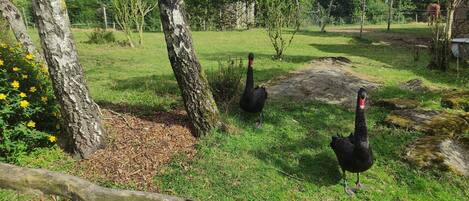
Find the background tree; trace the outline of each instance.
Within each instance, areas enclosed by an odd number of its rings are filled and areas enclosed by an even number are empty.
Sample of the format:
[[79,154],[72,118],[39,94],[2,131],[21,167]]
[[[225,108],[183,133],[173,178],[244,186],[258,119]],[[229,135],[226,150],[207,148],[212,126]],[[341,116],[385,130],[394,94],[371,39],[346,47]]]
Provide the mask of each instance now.
[[181,91],[186,110],[191,120],[197,136],[205,135],[213,129],[219,126],[220,122],[220,118],[218,109],[211,92],[207,80],[200,63],[196,55],[195,50],[192,44],[192,36],[189,28],[187,24],[186,13],[183,0],[159,0],[159,7],[170,62],[178,83],[179,87]]
[[[274,0],[266,0],[264,4],[266,8],[265,24],[269,38],[275,50],[276,54],[274,58],[278,59],[282,59],[284,53],[291,43],[295,35],[299,29],[300,24],[300,6],[298,0],[294,1]],[[288,27],[293,28],[293,30],[289,37],[284,35],[284,33]]]
[[0,0],[0,11],[2,15],[8,22],[16,38],[22,45],[27,52],[34,55],[39,60],[44,60],[42,56],[36,49],[27,31],[27,27],[25,25],[22,15],[15,5],[9,0]]
[[321,5],[320,1],[317,1],[317,12],[319,16],[319,22],[320,32],[326,32],[325,29],[325,28],[329,22],[330,24],[331,13],[334,2],[334,0],[329,0],[327,8]]
[[362,38],[363,30],[364,23],[365,19],[366,3],[366,0],[361,0],[362,2],[361,17],[360,33],[360,38]]
[[103,145],[104,137],[104,132],[98,112],[98,107],[91,98],[84,77],[82,67],[79,62],[75,44],[74,44],[65,3],[63,0],[33,0],[33,7],[36,15],[38,28],[42,46],[49,69],[54,89],[55,95],[60,105],[64,130],[67,135],[62,139],[58,139],[64,144],[67,150],[85,159]]
[[390,28],[392,20],[393,16],[392,18],[393,12],[393,0],[388,0],[388,11],[387,26],[387,31],[390,31]]
[[139,33],[139,44],[143,46],[143,35],[145,23],[145,19],[146,15],[154,9],[157,5],[157,1],[154,2],[156,3],[150,3],[144,0],[132,0],[131,6],[132,5],[131,9],[134,16],[133,17],[136,27]]
[[132,28],[136,20],[135,21],[135,16],[132,10],[133,6],[133,0],[113,0],[113,6],[115,15],[115,19],[117,23],[124,33],[127,39],[129,47],[135,47],[132,36],[133,32]]

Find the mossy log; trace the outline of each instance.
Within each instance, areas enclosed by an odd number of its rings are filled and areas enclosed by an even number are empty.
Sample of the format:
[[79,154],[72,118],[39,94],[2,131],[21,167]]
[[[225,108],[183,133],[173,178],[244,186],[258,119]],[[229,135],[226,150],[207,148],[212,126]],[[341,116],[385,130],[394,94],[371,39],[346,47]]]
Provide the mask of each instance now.
[[3,163],[0,163],[0,188],[11,189],[26,192],[41,193],[51,195],[58,195],[75,201],[116,201],[120,200],[133,201],[183,201],[188,199],[186,199],[160,194],[135,191],[110,189],[102,187],[77,177],[45,170],[25,168]]

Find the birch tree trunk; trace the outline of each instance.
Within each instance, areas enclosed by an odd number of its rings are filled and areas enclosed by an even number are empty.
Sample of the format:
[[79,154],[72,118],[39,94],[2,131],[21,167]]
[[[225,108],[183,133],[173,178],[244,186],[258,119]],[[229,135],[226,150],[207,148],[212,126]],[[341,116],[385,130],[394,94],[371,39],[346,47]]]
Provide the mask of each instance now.
[[84,77],[82,67],[79,62],[77,53],[70,27],[69,19],[64,0],[32,0],[33,7],[37,20],[39,33],[45,57],[49,67],[50,74],[53,84],[54,91],[60,105],[66,136],[60,140],[61,144],[65,145],[67,150],[83,158],[87,158],[91,154],[103,145],[104,132],[98,112],[99,108],[91,98]]
[[16,7],[10,0],[0,0],[0,11],[5,19],[7,20],[16,38],[22,45],[25,50],[29,53],[34,55],[38,61],[44,61],[43,57],[36,49],[28,33],[27,34],[27,29],[25,25],[19,10]]
[[120,190],[105,188],[97,185],[85,180],[72,176],[40,169],[36,169],[24,168],[4,163],[0,163],[0,188],[3,188],[17,190],[23,192],[39,192],[52,195],[59,195],[70,200],[79,201],[117,201],[121,200],[132,201],[189,201],[191,200],[155,193],[150,193],[138,191]]
[[197,136],[205,135],[213,129],[219,126],[220,122],[219,112],[212,95],[208,83],[195,52],[192,42],[192,38],[191,33],[187,24],[186,13],[183,0],[160,0],[159,5],[162,23],[166,41],[169,59],[174,73],[181,91],[186,110],[193,124]]

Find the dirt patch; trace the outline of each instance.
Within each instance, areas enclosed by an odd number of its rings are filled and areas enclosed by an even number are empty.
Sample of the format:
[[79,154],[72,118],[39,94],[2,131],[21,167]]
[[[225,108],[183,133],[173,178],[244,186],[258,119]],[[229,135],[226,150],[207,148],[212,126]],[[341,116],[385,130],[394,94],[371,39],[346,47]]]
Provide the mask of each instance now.
[[273,81],[268,88],[269,95],[274,99],[288,98],[299,101],[308,100],[313,100],[325,102],[325,103],[341,105],[351,109],[355,107],[355,100],[356,94],[360,87],[363,87],[369,91],[374,90],[379,87],[379,84],[369,77],[355,72],[349,67],[350,60],[344,57],[325,57],[313,61],[308,68],[295,72],[279,81]]
[[106,148],[98,151],[89,159],[78,161],[77,166],[83,173],[82,177],[95,181],[108,181],[127,186],[132,186],[139,190],[154,191],[158,191],[153,183],[153,178],[163,164],[167,163],[176,155],[183,154],[190,158],[194,156],[196,139],[192,134],[190,130],[186,113],[181,110],[170,113],[158,112],[151,116],[139,117],[128,114],[122,114],[109,110],[103,110],[105,124],[107,128],[108,136]]

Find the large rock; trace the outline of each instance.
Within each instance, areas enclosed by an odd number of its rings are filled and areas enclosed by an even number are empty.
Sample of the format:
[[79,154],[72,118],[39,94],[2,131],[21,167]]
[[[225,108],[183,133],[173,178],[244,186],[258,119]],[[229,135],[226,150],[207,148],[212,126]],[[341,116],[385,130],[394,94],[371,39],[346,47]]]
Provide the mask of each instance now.
[[397,109],[412,109],[416,108],[420,106],[420,102],[410,99],[390,98],[392,99],[385,99],[377,101],[376,104],[377,106],[384,107],[390,109],[396,110]]
[[393,111],[386,117],[385,122],[392,125],[398,126],[403,128],[415,130],[433,135],[454,137],[455,136],[461,136],[466,133],[469,133],[469,113],[450,113],[442,111],[427,110],[419,109],[407,109],[403,110],[397,110]]
[[319,59],[312,62],[311,66],[304,70],[293,73],[288,77],[281,80],[273,80],[274,84],[269,84],[268,90],[269,94],[273,99],[286,98],[298,101],[311,100],[316,100],[331,104],[341,105],[351,109],[355,108],[356,102],[356,94],[360,87],[363,87],[369,91],[376,89],[379,85],[370,78],[352,71],[348,64],[349,60],[341,57],[335,58],[328,58]]
[[445,94],[442,98],[441,103],[443,107],[445,107],[453,109],[459,109],[464,110],[467,112],[469,112],[469,91],[462,91],[464,92],[458,91],[460,92],[452,92]]
[[461,140],[454,140],[446,136],[425,136],[425,137],[418,139],[407,148],[404,158],[408,161],[418,166],[428,168],[437,168],[444,171],[450,171],[459,175],[469,176],[469,144],[467,139]]

